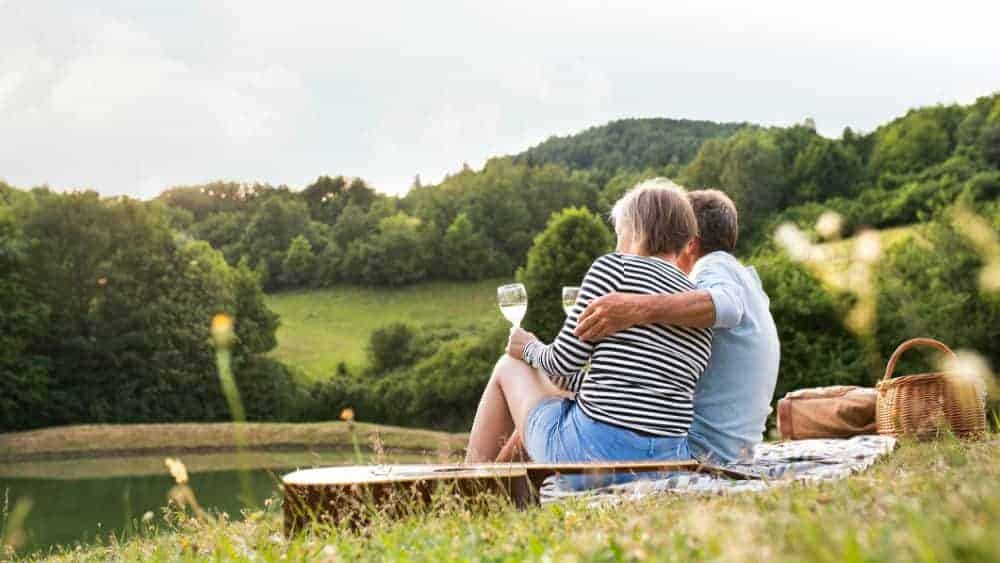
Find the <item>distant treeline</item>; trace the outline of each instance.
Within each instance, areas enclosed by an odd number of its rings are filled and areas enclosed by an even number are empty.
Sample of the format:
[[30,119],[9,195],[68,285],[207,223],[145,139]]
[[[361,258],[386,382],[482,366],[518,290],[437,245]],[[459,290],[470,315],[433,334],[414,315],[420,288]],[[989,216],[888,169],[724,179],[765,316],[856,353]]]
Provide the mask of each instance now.
[[[863,358],[865,345],[842,324],[853,297],[829,293],[807,270],[774,250],[770,234],[784,220],[811,228],[822,211],[833,208],[845,218],[845,236],[860,228],[926,223],[925,243],[891,248],[878,267],[877,349],[883,356],[904,336],[927,335],[982,352],[1000,366],[1000,298],[980,292],[976,282],[984,260],[952,227],[952,205],[961,201],[1000,229],[1000,94],[970,104],[919,108],[867,134],[846,130],[838,140],[818,136],[811,121],[783,129],[672,120],[624,120],[546,142],[517,156],[492,159],[479,172],[466,168],[435,185],[415,185],[403,198],[381,195],[360,179],[324,176],[299,191],[280,186],[217,183],[168,189],[153,202],[98,197],[94,192],[60,194],[41,188],[23,192],[0,183],[0,429],[67,423],[221,419],[228,416],[216,382],[207,330],[211,315],[224,310],[237,318],[236,370],[254,418],[330,418],[343,406],[355,406],[363,419],[459,427],[466,423],[502,339],[502,327],[466,332],[443,326],[426,333],[414,327],[389,328],[373,338],[371,367],[362,373],[341,373],[317,389],[302,389],[284,366],[262,356],[275,345],[276,319],[263,303],[261,291],[340,284],[397,285],[432,279],[470,280],[519,272],[535,292],[577,282],[586,263],[610,245],[605,213],[619,196],[642,179],[663,174],[690,188],[717,187],[729,192],[741,210],[741,256],[759,267],[782,337],[781,392],[804,385],[870,381],[874,374]],[[555,299],[531,299],[549,309],[529,311],[528,326],[549,337],[560,315]]]
[[993,173],[1000,159],[1000,118],[995,96],[981,99],[971,106],[939,106],[915,110],[868,134],[845,130],[840,140],[819,136],[810,120],[796,126],[780,128],[662,119],[620,120],[567,138],[553,138],[516,156],[492,159],[480,172],[466,168],[436,185],[416,185],[402,198],[379,194],[362,180],[322,176],[299,192],[283,187],[219,183],[168,189],[157,200],[172,210],[172,226],[221,250],[232,266],[244,258],[260,274],[266,289],[327,286],[343,282],[373,285],[398,285],[430,279],[479,279],[509,274],[523,263],[534,236],[541,231],[552,213],[573,206],[605,214],[612,203],[639,180],[658,175],[668,176],[689,187],[721,187],[739,204],[743,228],[741,250],[747,254],[767,240],[777,223],[788,220],[810,225],[824,209],[835,209],[845,216],[847,234],[862,225],[879,228],[918,222],[955,200],[963,191],[972,199],[987,200],[997,195]]

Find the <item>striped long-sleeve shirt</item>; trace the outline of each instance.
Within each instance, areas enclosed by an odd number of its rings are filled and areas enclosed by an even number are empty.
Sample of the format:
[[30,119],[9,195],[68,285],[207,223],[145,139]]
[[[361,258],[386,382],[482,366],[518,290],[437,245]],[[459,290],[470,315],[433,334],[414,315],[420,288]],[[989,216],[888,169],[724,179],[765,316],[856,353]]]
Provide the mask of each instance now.
[[[612,292],[644,294],[671,294],[697,289],[687,276],[673,264],[660,258],[615,253],[600,257],[593,264],[583,280],[578,300],[554,342],[548,346],[534,341],[525,347],[523,358],[530,364],[541,368],[551,376],[572,376],[568,388],[577,392],[577,402],[585,413],[596,420],[657,436],[683,436],[687,434],[693,415],[693,395],[697,381],[706,368],[711,352],[712,330],[656,324],[635,326],[607,337],[595,343],[581,340],[572,334],[579,316],[589,301]],[[585,372],[580,370],[589,359],[591,368]]]

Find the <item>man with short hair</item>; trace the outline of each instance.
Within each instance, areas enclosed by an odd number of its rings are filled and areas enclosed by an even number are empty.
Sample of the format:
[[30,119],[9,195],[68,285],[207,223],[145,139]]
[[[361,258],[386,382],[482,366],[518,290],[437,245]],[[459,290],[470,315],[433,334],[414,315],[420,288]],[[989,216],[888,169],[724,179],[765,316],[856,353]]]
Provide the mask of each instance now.
[[754,268],[744,266],[733,256],[738,234],[737,210],[728,196],[717,190],[701,190],[688,193],[699,225],[699,236],[691,242],[678,264],[683,270],[693,266],[691,276],[698,289],[684,293],[665,295],[608,294],[592,301],[582,314],[574,334],[585,340],[598,340],[632,326],[653,323],[715,329],[710,363],[695,387],[693,423],[689,431],[689,442],[692,453],[703,462],[728,463],[752,458],[754,446],[762,440],[778,373],[780,346],[775,325],[769,310],[769,299]]

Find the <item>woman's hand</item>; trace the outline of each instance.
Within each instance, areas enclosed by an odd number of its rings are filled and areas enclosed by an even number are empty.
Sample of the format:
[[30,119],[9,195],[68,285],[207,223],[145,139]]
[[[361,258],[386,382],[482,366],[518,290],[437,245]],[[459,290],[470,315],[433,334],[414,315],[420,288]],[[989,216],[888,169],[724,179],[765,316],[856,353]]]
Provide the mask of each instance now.
[[523,359],[523,354],[525,346],[530,342],[539,340],[534,334],[519,328],[512,328],[510,334],[506,350],[507,354],[518,360]]

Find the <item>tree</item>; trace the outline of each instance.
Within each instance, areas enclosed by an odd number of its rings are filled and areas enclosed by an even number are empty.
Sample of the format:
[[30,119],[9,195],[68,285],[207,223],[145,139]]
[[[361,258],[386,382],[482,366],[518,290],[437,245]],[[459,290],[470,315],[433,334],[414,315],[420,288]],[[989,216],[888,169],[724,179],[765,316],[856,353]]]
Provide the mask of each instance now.
[[348,246],[344,259],[344,274],[348,280],[358,283],[377,285],[401,285],[418,281],[426,278],[428,247],[425,243],[427,234],[422,230],[422,222],[401,212],[395,215],[379,221],[376,234],[368,238],[355,240]]
[[358,206],[363,209],[367,210],[378,198],[377,193],[362,180],[360,178],[356,178],[348,185],[346,193],[348,204],[353,204]]
[[988,163],[994,167],[1000,168],[1000,116],[996,120],[986,123],[982,128],[979,137],[979,144],[984,158]]
[[349,204],[344,208],[332,230],[332,236],[336,243],[342,247],[345,247],[353,241],[369,236],[375,232],[377,225],[377,221],[373,221],[366,210],[355,204]]
[[270,276],[262,281],[267,286],[273,286],[281,281],[282,266],[286,253],[294,238],[305,233],[310,221],[308,207],[301,201],[276,195],[269,198],[257,209],[249,223],[244,234],[242,245],[255,267],[260,261],[265,263]]
[[565,317],[560,300],[562,286],[578,286],[595,259],[609,251],[612,245],[612,236],[602,220],[584,208],[569,208],[552,215],[545,230],[535,238],[534,243],[528,254],[526,266],[518,272],[518,279],[527,286],[529,309],[524,325],[548,341],[556,335]]
[[792,175],[796,190],[795,198],[796,202],[811,201],[821,201],[830,197],[851,195],[862,171],[861,163],[857,156],[836,142],[817,136],[795,157]]
[[[57,194],[40,189],[30,194],[31,204],[20,207],[16,218],[23,230],[23,238],[8,227],[10,214],[0,210],[0,261],[11,259],[0,271],[0,372],[12,368],[5,352],[16,353],[13,377],[0,377],[0,386],[14,384],[18,392],[2,394],[18,401],[4,416],[18,427],[78,423],[224,419],[229,414],[221,395],[208,336],[209,320],[219,311],[238,317],[234,367],[248,365],[275,345],[276,316],[266,309],[258,279],[245,262],[235,270],[205,242],[179,236],[170,229],[170,219],[163,207],[123,198],[102,199],[95,193]],[[287,383],[287,372],[258,369],[259,377],[274,377],[275,385]],[[247,404],[248,412],[271,412]],[[264,388],[278,388],[258,380]],[[16,242],[31,239],[31,245]]]
[[703,144],[694,159],[682,172],[680,179],[683,185],[695,188],[717,188],[721,186],[722,171],[729,145],[722,140],[712,139]]
[[484,236],[476,230],[474,226],[465,213],[460,213],[446,231],[442,240],[441,264],[444,275],[450,279],[461,280],[468,280],[479,279],[491,271],[490,247]]
[[280,323],[278,315],[269,309],[265,301],[265,296],[261,288],[259,275],[250,268],[247,260],[242,260],[231,272],[231,284],[233,296],[233,311],[235,319],[235,331],[237,338],[234,355],[238,358],[248,357],[269,352],[277,346],[276,332]]
[[38,419],[43,417],[47,409],[45,399],[52,383],[49,374],[49,363],[48,358],[31,353],[31,346],[47,328],[48,308],[34,299],[23,277],[26,255],[27,243],[16,222],[13,211],[0,202],[0,432],[37,424]]
[[520,263],[531,244],[532,233],[537,232],[532,227],[532,217],[524,184],[523,171],[498,162],[487,165],[481,174],[476,175],[471,172],[467,174],[476,176],[473,184],[474,188],[465,193],[462,203],[465,211],[474,225],[478,227],[497,249],[504,253],[515,263]]
[[926,110],[918,110],[911,113],[880,130],[877,134],[872,156],[872,167],[876,174],[910,172],[921,169],[946,159],[952,150],[949,132],[933,112]]
[[303,235],[299,235],[294,238],[289,246],[282,263],[282,279],[286,285],[294,287],[306,284],[314,279],[316,264],[316,257],[309,241]]
[[782,208],[786,183],[786,174],[778,147],[771,138],[762,132],[745,131],[726,141],[728,145],[719,181],[719,187],[730,195],[740,212],[740,226],[743,233],[747,233],[755,222],[764,219],[766,215]]
[[342,175],[332,178],[328,176],[320,176],[317,180],[302,190],[301,195],[308,206],[312,219],[333,225],[348,202],[345,196],[346,190],[346,182]]

